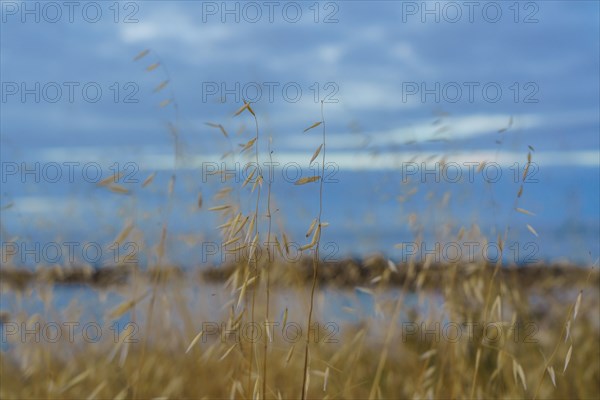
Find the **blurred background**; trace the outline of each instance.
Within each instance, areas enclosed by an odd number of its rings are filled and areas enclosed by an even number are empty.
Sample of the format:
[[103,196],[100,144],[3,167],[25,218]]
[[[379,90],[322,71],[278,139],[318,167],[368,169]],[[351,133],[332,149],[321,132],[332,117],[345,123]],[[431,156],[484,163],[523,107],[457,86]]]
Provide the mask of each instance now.
[[[240,154],[238,146],[255,137],[254,122],[250,114],[232,115],[247,99],[259,120],[261,161],[268,162],[270,137],[274,163],[273,193],[278,227],[300,244],[319,207],[318,185],[295,186],[294,181],[319,171],[309,160],[321,142],[321,126],[303,134],[303,130],[321,119],[321,100],[326,124],[326,172],[323,219],[329,223],[323,234],[327,255],[336,258],[381,252],[400,261],[405,255],[398,243],[414,242],[421,251],[455,238],[461,227],[478,230],[493,242],[501,234],[510,244],[503,260],[515,264],[563,260],[580,264],[595,263],[600,249],[599,172],[600,158],[599,3],[587,1],[519,2],[391,2],[387,1],[231,2],[156,1],[132,2],[1,2],[1,218],[3,263],[7,263],[7,243],[21,246],[12,262],[21,265],[50,264],[57,260],[53,243],[63,249],[59,262],[112,263],[113,253],[82,253],[85,243],[100,243],[103,250],[129,224],[135,224],[148,246],[159,242],[163,224],[168,221],[167,260],[185,267],[222,261],[219,255],[207,256],[205,243],[218,241],[218,214],[206,210],[221,203],[212,197],[223,187],[220,176],[207,174],[225,165],[240,183],[250,155]],[[249,186],[234,193],[251,209]],[[79,243],[73,260],[65,256],[70,242]],[[98,182],[117,174],[112,190]],[[223,125],[227,137],[205,122]],[[172,198],[168,200],[169,181],[175,176]]]

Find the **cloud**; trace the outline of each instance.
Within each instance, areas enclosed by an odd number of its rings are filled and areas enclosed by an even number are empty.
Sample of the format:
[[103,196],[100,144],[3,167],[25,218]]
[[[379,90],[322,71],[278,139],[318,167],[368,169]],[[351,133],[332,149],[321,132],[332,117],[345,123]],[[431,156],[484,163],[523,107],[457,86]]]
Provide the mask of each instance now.
[[[365,150],[327,151],[326,162],[335,164],[342,171],[389,170],[397,169],[406,163],[424,163],[430,166],[443,160],[447,163],[452,162],[462,165],[485,162],[498,164],[503,167],[509,167],[517,163],[526,163],[526,154],[522,152],[498,151],[487,149],[477,149],[468,151],[399,151],[374,154]],[[112,165],[119,160],[135,161],[140,171],[171,171],[176,167],[173,154],[158,147],[147,146],[134,148],[121,147],[55,148],[42,150],[36,155],[41,162],[79,162],[83,165],[94,161],[105,167]],[[556,151],[534,152],[532,161],[543,167],[600,167],[600,151],[596,150],[562,152]],[[222,153],[206,153],[186,156],[179,168],[200,170],[205,166],[209,165],[218,167],[225,164],[229,169],[234,161],[222,160]],[[281,166],[292,163],[307,167],[311,153],[304,151],[276,151],[273,155],[273,161]],[[235,162],[242,167],[249,162],[238,156]],[[268,154],[259,153],[259,160],[269,160]]]
[[44,196],[40,195],[38,196],[18,196],[13,198],[14,208],[13,212],[28,214],[42,214],[65,213],[69,205],[62,196]]
[[337,44],[326,44],[320,45],[317,49],[317,53],[322,61],[328,64],[338,64],[343,55],[345,50],[344,46]]
[[195,24],[184,16],[176,13],[170,13],[173,15],[168,20],[168,24],[163,23],[164,19],[160,18],[155,19],[153,18],[134,24],[120,24],[120,37],[125,43],[132,44],[137,44],[141,42],[147,43],[160,40],[169,40],[186,44],[201,45],[209,44],[215,46],[222,42],[227,40],[233,36],[234,32],[224,24],[208,25]]
[[[327,140],[328,147],[336,149],[363,148],[365,141],[365,137],[369,138],[369,146],[386,146],[401,145],[410,142],[423,142],[435,140],[462,140],[496,133],[500,130],[509,126],[509,120],[513,119],[512,129],[532,129],[542,126],[543,119],[540,115],[529,114],[513,116],[506,114],[473,114],[471,115],[445,117],[440,124],[433,125],[430,119],[424,119],[404,127],[385,130],[367,131],[359,135],[351,133],[330,133]],[[289,136],[286,144],[295,148],[312,148],[320,144],[320,138],[314,137],[305,137]]]

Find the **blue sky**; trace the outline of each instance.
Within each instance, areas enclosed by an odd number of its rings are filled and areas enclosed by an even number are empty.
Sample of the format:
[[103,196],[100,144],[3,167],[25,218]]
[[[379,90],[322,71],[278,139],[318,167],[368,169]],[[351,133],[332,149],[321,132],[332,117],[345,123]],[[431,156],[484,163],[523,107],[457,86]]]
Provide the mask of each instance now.
[[[97,24],[86,22],[76,8],[73,23],[68,22],[66,9],[58,23],[45,22],[52,10],[41,10],[39,23],[20,9],[9,14],[3,5],[1,81],[31,84],[53,82],[98,82],[104,93],[99,103],[89,104],[76,89],[73,103],[68,102],[66,89],[57,103],[34,103],[32,95],[23,102],[16,93],[3,101],[2,145],[18,149],[24,145],[49,147],[162,146],[168,138],[163,123],[175,119],[172,107],[159,108],[158,103],[172,95],[168,90],[152,95],[152,88],[168,77],[161,68],[147,74],[143,69],[160,57],[169,74],[171,88],[179,106],[182,137],[196,152],[204,153],[212,149],[203,138],[211,133],[202,123],[213,120],[235,130],[240,124],[229,117],[239,104],[231,94],[223,105],[218,103],[221,92],[211,96],[203,92],[203,85],[224,83],[228,87],[276,82],[273,101],[267,101],[267,89],[263,85],[263,97],[256,106],[264,128],[270,128],[281,152],[314,148],[315,141],[298,134],[306,124],[319,118],[319,106],[314,100],[314,83],[319,87],[321,96],[338,89],[332,97],[340,102],[326,104],[325,110],[331,137],[330,150],[363,150],[365,142],[382,151],[410,142],[444,136],[452,142],[445,148],[496,149],[495,135],[513,115],[513,148],[506,146],[503,151],[520,151],[529,143],[540,152],[598,150],[599,104],[598,3],[557,1],[537,3],[537,9],[521,6],[518,18],[509,3],[498,2],[503,18],[492,24],[477,7],[470,23],[464,2],[337,2],[335,7],[320,4],[320,19],[331,13],[338,23],[314,23],[313,3],[299,2],[303,15],[298,23],[288,23],[278,9],[289,3],[277,3],[272,24],[267,20],[267,7],[260,6],[263,16],[258,24],[245,21],[241,3],[239,24],[231,14],[224,24],[220,20],[222,3],[147,1],[121,10],[116,24],[110,2],[99,2],[103,15]],[[139,104],[114,103],[110,86],[117,81],[124,97],[128,81],[140,88],[134,97]],[[304,91],[297,104],[285,100],[279,87],[292,82]],[[440,87],[441,101],[406,92],[423,84],[429,88]],[[446,131],[435,137],[431,124],[440,112],[448,113]],[[499,102],[486,101],[482,89],[487,83],[502,88]],[[411,8],[439,7],[440,23],[435,23],[435,15],[407,14]],[[453,16],[448,5],[459,4],[463,16],[455,24],[443,20]],[[153,51],[138,63],[131,62],[133,56],[147,47]],[[469,101],[467,82],[475,82],[473,101]],[[129,12],[140,22],[126,23],[122,21]],[[216,15],[207,14],[208,3],[219,8]],[[453,104],[456,84],[463,92]],[[524,23],[527,17],[538,19],[537,23]],[[431,148],[423,143],[419,150]]]

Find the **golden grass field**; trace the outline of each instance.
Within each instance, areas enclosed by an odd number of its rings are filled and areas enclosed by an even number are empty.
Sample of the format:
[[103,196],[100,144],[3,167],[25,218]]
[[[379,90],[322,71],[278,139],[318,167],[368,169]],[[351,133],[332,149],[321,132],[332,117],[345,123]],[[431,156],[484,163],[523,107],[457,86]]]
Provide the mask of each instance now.
[[[382,270],[384,278],[374,285],[367,282],[359,288],[372,297],[380,314],[342,323],[344,316],[315,314],[314,319],[321,331],[311,330],[306,398],[596,398],[600,380],[598,330],[598,275],[564,267],[562,276],[543,275],[536,284],[519,284],[518,275],[498,274],[488,265],[453,265],[444,272],[402,265],[397,268],[414,268],[415,278],[404,290],[387,293],[398,285],[388,281],[396,272]],[[57,322],[64,330],[57,342],[53,332],[42,332],[38,342],[30,332],[23,343],[21,334],[6,335],[11,349],[1,353],[3,399],[62,398],[300,398],[304,365],[305,336],[298,337],[296,326],[305,327],[310,288],[300,276],[302,267],[274,263],[272,268],[297,270],[274,273],[271,294],[271,322],[280,324],[254,338],[250,331],[252,294],[256,292],[254,313],[256,322],[264,324],[265,279],[250,282],[239,307],[239,287],[243,285],[242,266],[228,277],[227,282],[209,280],[194,274],[146,274],[139,272],[125,284],[92,289],[113,296],[143,300],[110,308],[97,322],[104,332],[99,342],[87,342],[81,333],[70,339],[64,321],[88,321],[75,303],[63,310],[48,309],[32,315],[22,311],[7,318],[35,333],[35,323]],[[46,283],[36,282],[13,292],[20,297],[39,296],[47,301],[52,295]],[[116,337],[110,327],[121,314],[129,314],[136,327],[135,332],[125,329]],[[419,276],[445,274],[442,285],[418,287]],[[352,292],[352,288],[322,281],[318,284],[336,292]],[[418,304],[439,297],[425,312],[408,298],[414,296]],[[318,291],[315,300],[317,310],[325,308],[327,299]],[[198,286],[210,289],[191,302],[189,297]],[[461,337],[452,323],[471,323],[472,329],[462,328]],[[359,313],[360,303],[343,311],[349,314]],[[333,335],[329,322],[336,321],[339,328]],[[212,310],[210,298],[222,307]],[[261,392],[266,371],[266,393]]]

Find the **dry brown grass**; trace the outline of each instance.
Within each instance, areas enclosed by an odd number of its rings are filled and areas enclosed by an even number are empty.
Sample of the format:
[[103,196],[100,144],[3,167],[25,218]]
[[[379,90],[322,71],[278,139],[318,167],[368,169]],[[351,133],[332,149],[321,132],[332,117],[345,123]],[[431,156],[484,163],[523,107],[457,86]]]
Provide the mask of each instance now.
[[[414,397],[469,398],[475,372],[474,398],[531,398],[537,392],[538,398],[596,398],[600,380],[598,331],[598,294],[593,285],[585,286],[576,318],[573,314],[579,291],[564,279],[554,277],[553,290],[573,289],[567,303],[555,299],[549,286],[533,295],[528,288],[515,287],[504,276],[500,277],[492,298],[499,296],[502,310],[496,305],[484,311],[485,296],[478,282],[490,279],[487,272],[477,270],[444,289],[453,295],[443,299],[443,307],[424,312],[406,301],[396,311],[397,301],[377,285],[369,287],[383,318],[365,317],[356,322],[340,323],[341,319],[316,313],[314,320],[322,326],[331,319],[341,324],[336,343],[324,341],[328,331],[321,331],[320,340],[310,344],[309,398],[368,398],[375,379],[381,351],[386,348],[387,355],[374,392],[376,398],[410,398]],[[239,340],[234,336],[247,326],[250,319],[233,313],[227,303],[217,314],[200,300],[190,304],[186,297],[198,284],[192,280],[182,277],[158,282],[152,330],[136,332],[137,343],[115,342],[110,327],[119,310],[110,309],[99,323],[105,335],[99,343],[87,343],[77,335],[72,343],[65,333],[57,344],[46,341],[22,343],[18,337],[8,336],[10,349],[1,353],[1,397],[8,399],[45,398],[132,398],[135,387],[135,398],[250,398],[245,381],[249,367],[248,348],[261,345],[262,339],[252,343],[242,333]],[[267,398],[300,398],[304,361],[302,355],[304,340],[288,340],[277,330],[267,352],[269,368],[266,384]],[[472,337],[454,342],[443,337],[408,334],[401,323],[429,324],[430,328],[444,321],[481,324],[484,320],[507,324],[502,340],[492,340],[480,329],[473,329]],[[295,285],[273,288],[271,307],[281,326],[284,309],[288,308],[287,323],[303,324],[304,305],[289,300],[305,298],[305,285],[299,282]],[[42,315],[31,316],[22,310],[10,315],[5,322],[26,323],[31,330],[34,323],[74,321],[64,310],[48,310]],[[215,332],[205,333],[189,348],[193,340],[208,321],[229,324],[230,333],[223,340]],[[148,295],[136,305],[136,322],[142,329],[146,326]],[[394,314],[402,316],[388,340],[383,339]],[[152,288],[152,279],[139,276],[139,293]],[[440,292],[421,289],[416,295],[422,300],[430,299]],[[255,351],[253,383],[258,382],[259,360]],[[531,333],[525,323],[534,324],[536,330],[531,343],[524,338]],[[265,292],[257,289],[257,316]],[[514,320],[523,323],[521,331],[508,329]],[[222,300],[232,296],[223,287],[218,295]],[[572,354],[567,369],[563,371],[569,348]],[[556,388],[547,368],[553,367]],[[565,321],[571,321],[567,339]],[[128,291],[124,288],[118,291],[126,297]],[[539,302],[546,303],[547,307],[539,308]]]

